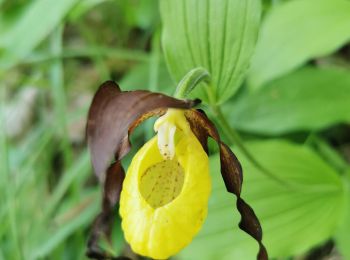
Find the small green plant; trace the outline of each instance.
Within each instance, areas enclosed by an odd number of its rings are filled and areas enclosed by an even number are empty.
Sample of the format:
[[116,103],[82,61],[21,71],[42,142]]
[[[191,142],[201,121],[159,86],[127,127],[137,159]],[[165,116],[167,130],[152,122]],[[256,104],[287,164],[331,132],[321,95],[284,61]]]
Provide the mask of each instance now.
[[[0,259],[86,259],[86,245],[91,223],[100,210],[101,189],[93,177],[89,156],[84,141],[84,124],[90,102],[100,83],[108,79],[116,80],[124,91],[140,89],[172,95],[178,82],[192,69],[203,68],[193,78],[211,78],[210,82],[204,80],[189,94],[189,98],[199,98],[203,101],[201,105],[218,127],[222,140],[230,146],[241,162],[244,174],[242,196],[254,209],[263,229],[263,241],[271,258],[286,259],[307,257],[314,248],[332,245],[330,254],[339,254],[350,260],[349,241],[350,202],[349,193],[350,54],[349,50],[350,4],[348,0],[170,0],[148,1],[88,0],[84,1],[18,0],[0,0]],[[233,206],[236,202],[234,197],[227,193],[218,171],[220,164],[216,144],[209,142],[209,160],[212,185],[207,218],[198,234],[190,244],[173,259],[236,259],[255,259],[258,246],[256,242],[238,228],[240,216]],[[138,258],[127,247],[120,226],[120,219],[116,208],[111,242],[103,239],[101,246],[112,255],[126,255],[132,258]],[[135,131],[131,141],[137,148],[151,138],[153,122],[146,121]],[[136,151],[132,149],[122,164],[127,168]]]

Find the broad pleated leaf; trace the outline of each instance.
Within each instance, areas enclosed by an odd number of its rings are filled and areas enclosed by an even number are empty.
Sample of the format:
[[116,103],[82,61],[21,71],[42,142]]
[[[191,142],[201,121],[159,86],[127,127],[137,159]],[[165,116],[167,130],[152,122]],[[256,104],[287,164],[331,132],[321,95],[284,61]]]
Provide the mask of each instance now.
[[350,74],[347,70],[327,69],[319,69],[307,67],[296,72],[270,83],[265,87],[251,94],[241,96],[237,102],[228,104],[226,108],[230,112],[232,125],[241,130],[257,133],[270,135],[288,133],[288,132],[306,130],[311,131],[316,130],[320,130],[338,123],[350,123]]
[[252,87],[257,88],[267,82],[285,74],[301,65],[312,58],[326,55],[331,53],[343,45],[350,40],[350,1],[346,0],[294,0],[277,6],[268,14],[263,23],[255,54],[253,59],[249,77],[249,82]]
[[29,3],[24,12],[19,19],[14,20],[14,23],[0,36],[0,68],[7,68],[14,65],[32,51],[53,29],[59,25],[62,20],[78,1],[79,0],[63,0],[59,1],[45,0],[36,0]]
[[[287,182],[290,186],[285,186],[267,177],[256,168],[242,154],[236,153],[242,163],[245,174],[243,195],[253,207],[262,224],[263,230],[263,241],[267,248],[270,258],[281,257],[299,254],[326,240],[334,233],[343,213],[343,205],[345,194],[341,180],[337,173],[309,148],[279,140],[272,141],[259,141],[247,143],[247,147],[253,152],[257,160],[276,175]],[[209,203],[209,210],[208,217],[202,230],[190,245],[179,254],[184,259],[197,259],[199,255],[201,259],[243,259],[247,260],[254,259],[257,246],[250,238],[236,227],[239,217],[232,207],[235,200],[230,195],[226,193],[220,177],[218,156],[211,156],[211,174],[213,182],[212,198]]]
[[346,209],[345,208],[345,213],[344,218],[341,224],[335,237],[336,244],[337,248],[340,252],[340,253],[344,258],[345,259],[350,259],[350,246],[349,248],[350,240],[350,224],[349,226],[350,220],[350,170],[348,170],[348,171],[344,177],[346,190],[347,194],[345,203],[344,205]]
[[[216,101],[221,102],[226,100],[235,93],[242,82],[250,61],[251,56],[254,50],[259,26],[261,8],[259,0],[210,0],[206,1],[200,0],[161,0],[160,5],[163,26],[162,43],[169,69],[176,82],[180,81],[184,75],[192,69],[198,67],[202,67],[208,70],[212,77],[213,81],[212,86]],[[199,95],[200,98],[207,100],[206,96],[203,91]]]

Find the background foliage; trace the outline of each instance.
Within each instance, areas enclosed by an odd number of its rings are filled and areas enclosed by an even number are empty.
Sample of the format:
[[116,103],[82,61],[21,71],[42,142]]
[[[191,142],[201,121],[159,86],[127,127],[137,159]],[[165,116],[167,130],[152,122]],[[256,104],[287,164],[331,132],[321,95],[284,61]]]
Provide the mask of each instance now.
[[[102,81],[113,78],[124,90],[145,89],[173,94],[177,82],[192,68],[205,67],[213,77],[210,86],[201,85],[192,95],[205,101],[204,107],[218,124],[225,141],[230,144],[242,162],[245,175],[243,195],[252,205],[261,220],[264,231],[264,241],[272,258],[283,259],[350,259],[350,203],[349,199],[350,161],[350,1],[346,0],[233,0],[207,1],[195,0],[125,1],[109,0],[61,1],[39,0],[0,0],[0,259],[85,259],[85,245],[90,223],[100,208],[100,189],[91,171],[90,161],[84,140],[84,130],[87,110],[94,92]],[[174,259],[254,259],[258,247],[253,240],[239,230],[234,198],[227,193],[216,169],[218,164],[215,145],[211,145],[211,159],[213,187],[207,220],[199,236]],[[136,258],[125,244],[120,228],[120,219],[116,216],[112,245],[101,241],[106,249],[117,254],[123,253]],[[146,122],[133,135],[134,150],[153,135],[151,122]],[[123,162],[127,166],[131,155]]]

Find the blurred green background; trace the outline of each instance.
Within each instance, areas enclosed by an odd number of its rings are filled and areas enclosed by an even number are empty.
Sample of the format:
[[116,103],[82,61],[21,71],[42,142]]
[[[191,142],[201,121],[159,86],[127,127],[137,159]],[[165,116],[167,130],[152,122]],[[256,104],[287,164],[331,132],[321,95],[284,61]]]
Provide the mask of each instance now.
[[[214,100],[210,100],[202,91],[195,91],[193,96],[204,99],[203,107],[218,125],[223,139],[230,144],[242,163],[244,171],[243,197],[252,205],[262,223],[265,243],[272,259],[350,259],[350,202],[349,198],[350,156],[350,0],[255,0],[209,1],[141,0],[0,0],[0,260],[17,259],[85,259],[85,248],[91,222],[100,210],[101,188],[94,177],[85,140],[85,126],[87,111],[94,93],[103,80],[113,79],[125,90],[146,89],[173,95],[177,83],[190,68],[206,67],[212,76]],[[191,244],[173,259],[254,259],[257,251],[255,241],[238,229],[239,216],[235,208],[235,198],[226,192],[220,176],[215,144],[210,142],[213,190],[209,205],[209,214],[203,228]],[[120,227],[120,218],[116,215],[112,243],[101,241],[103,248],[117,255],[124,254],[140,260],[125,244]],[[127,167],[134,151],[153,135],[151,122],[146,122],[133,134],[134,149],[123,164]]]

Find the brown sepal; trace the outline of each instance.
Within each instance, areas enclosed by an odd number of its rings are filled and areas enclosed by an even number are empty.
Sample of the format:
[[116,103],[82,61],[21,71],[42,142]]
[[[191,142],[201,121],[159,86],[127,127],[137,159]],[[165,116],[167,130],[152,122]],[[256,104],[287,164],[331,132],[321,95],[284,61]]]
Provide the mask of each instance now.
[[[121,189],[125,174],[120,161],[129,151],[131,147],[129,140],[129,136],[138,125],[151,116],[164,114],[168,108],[175,108],[188,109],[199,103],[198,100],[192,101],[188,100],[179,100],[162,94],[139,90],[135,91],[125,92],[121,91],[117,84],[112,81],[107,81],[101,85],[94,97],[89,111],[86,132],[88,143],[90,150],[93,167],[96,175],[103,186],[103,197],[101,213],[95,218],[88,242],[87,256],[91,258],[100,259],[129,259],[125,257],[114,257],[103,251],[98,245],[99,239],[103,236],[108,239],[110,238],[114,217],[115,219],[115,207],[119,200]],[[114,156],[115,162],[110,164]]]
[[192,107],[198,103],[198,101],[185,100],[180,100],[158,93],[141,90],[122,92],[117,84],[112,81],[107,81],[100,86],[93,99],[89,112],[86,130],[88,143],[91,153],[91,158],[95,173],[102,183],[105,177],[105,172],[114,156],[116,160],[121,160],[130,150],[129,134],[143,121],[152,116],[164,114],[167,108],[178,108],[187,109]]
[[[208,136],[212,137],[218,144],[220,149],[220,154],[221,172],[227,191],[236,195],[237,199],[236,206],[241,215],[241,220],[239,226],[240,228],[254,238],[259,244],[259,252],[256,259],[263,260],[268,260],[268,254],[262,242],[262,229],[259,221],[253,210],[241,197],[241,191],[243,179],[242,168],[237,158],[227,145],[221,141],[219,134],[214,124],[209,119],[202,110],[189,109],[184,113],[190,125],[192,130],[202,144],[207,140]],[[208,149],[205,143],[204,149]]]

